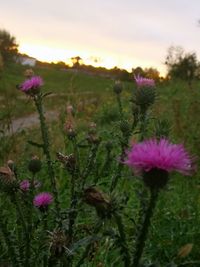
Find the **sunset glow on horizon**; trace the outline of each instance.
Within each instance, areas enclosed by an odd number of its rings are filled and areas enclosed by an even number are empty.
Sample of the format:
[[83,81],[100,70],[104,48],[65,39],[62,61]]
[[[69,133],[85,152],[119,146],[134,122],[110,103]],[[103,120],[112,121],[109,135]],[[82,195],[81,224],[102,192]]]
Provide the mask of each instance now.
[[71,57],[80,56],[83,60],[84,64],[109,68],[117,67],[131,71],[131,69],[139,66],[143,68],[156,67],[163,76],[167,72],[164,64],[167,53],[167,49],[172,45],[177,46],[182,46],[186,52],[195,52],[200,58],[200,29],[198,25],[200,5],[200,0],[192,0],[192,4],[187,0],[170,0],[166,1],[154,0],[145,0],[135,1],[129,0],[123,1],[117,0],[103,1],[95,0],[87,0],[83,1],[79,0],[72,1],[66,0],[45,0],[41,1],[37,0],[7,0],[0,3],[1,12],[0,23],[0,28],[8,30],[11,34],[15,36],[19,45],[19,51],[35,58],[41,61],[52,62],[56,62],[61,61],[69,63]]
[[[124,56],[117,56],[113,54],[103,53],[98,51],[94,54],[90,54],[88,51],[68,49],[65,49],[58,46],[56,47],[46,44],[36,44],[38,43],[31,44],[27,43],[23,43],[19,45],[19,52],[23,54],[27,54],[28,56],[33,57],[42,62],[55,63],[61,61],[71,66],[71,58],[76,56],[80,56],[82,58],[85,65],[91,65],[95,67],[104,67],[108,69],[112,69],[112,68],[116,67],[127,70],[127,71],[131,72],[133,67],[141,66],[144,68],[155,67],[150,62],[146,61],[141,62],[141,60],[133,60],[129,59]],[[164,66],[158,69],[161,75],[165,75],[165,70]]]

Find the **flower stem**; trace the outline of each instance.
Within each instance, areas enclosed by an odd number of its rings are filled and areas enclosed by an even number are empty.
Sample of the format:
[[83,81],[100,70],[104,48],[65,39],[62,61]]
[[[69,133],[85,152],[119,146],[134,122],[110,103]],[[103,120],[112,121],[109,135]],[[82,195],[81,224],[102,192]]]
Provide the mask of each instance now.
[[[45,212],[42,221],[43,219],[43,235],[44,235],[43,237],[46,243],[46,241],[47,235],[46,237],[47,225],[48,221],[47,220],[48,213],[46,212]],[[47,248],[45,244],[45,248],[46,248],[44,253],[43,262],[43,267],[47,267],[48,263],[48,261]]]
[[147,123],[147,116],[146,112],[143,112],[141,116],[141,119],[140,124],[141,122],[140,127],[140,141],[143,141],[145,138]]
[[121,153],[119,161],[117,167],[116,171],[113,175],[111,179],[110,192],[113,192],[117,185],[120,177],[121,177],[124,166],[123,162],[126,155],[126,150],[128,146],[129,135],[124,135],[123,138],[123,140],[121,140]]
[[115,95],[117,96],[117,101],[119,109],[119,112],[122,119],[123,116],[123,112],[121,99],[120,94]]
[[[81,258],[75,266],[78,267],[80,267],[84,262],[87,257],[92,246],[93,242],[92,242],[88,244],[85,249]],[[98,221],[96,225],[95,226],[93,233],[95,235],[99,232],[103,224],[102,221]]]
[[49,146],[50,148],[49,138],[48,127],[47,129],[42,103],[42,95],[40,94],[36,95],[38,96],[34,96],[34,99],[35,103],[39,116],[41,130],[43,142],[43,151],[46,157],[48,170],[48,174],[50,178],[51,182],[52,190],[54,197],[54,201],[55,201],[57,220],[58,218],[60,222],[60,204],[58,198],[58,193],[56,183],[55,174],[51,158],[50,151]]
[[148,232],[151,222],[151,221],[158,197],[158,195],[159,191],[156,189],[151,189],[151,194],[148,208],[147,208],[143,224],[141,228],[138,236],[136,242],[136,247],[133,258],[132,267],[138,267],[139,265],[140,260],[145,246],[145,242],[147,238]]
[[120,240],[121,250],[123,254],[124,263],[124,267],[129,267],[130,265],[130,256],[127,243],[126,240],[126,236],[124,226],[122,222],[122,219],[120,215],[119,214],[115,214],[115,219],[118,229],[120,237]]

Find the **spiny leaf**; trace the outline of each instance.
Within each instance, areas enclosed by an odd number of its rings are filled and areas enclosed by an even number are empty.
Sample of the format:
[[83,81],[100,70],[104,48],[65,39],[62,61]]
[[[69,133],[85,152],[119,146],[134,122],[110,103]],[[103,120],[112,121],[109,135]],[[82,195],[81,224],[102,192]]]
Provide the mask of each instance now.
[[43,148],[44,145],[43,144],[39,144],[33,141],[29,140],[27,141],[30,145],[35,146],[39,148]]
[[47,92],[43,94],[42,93],[42,98],[46,97],[52,94],[52,92]]

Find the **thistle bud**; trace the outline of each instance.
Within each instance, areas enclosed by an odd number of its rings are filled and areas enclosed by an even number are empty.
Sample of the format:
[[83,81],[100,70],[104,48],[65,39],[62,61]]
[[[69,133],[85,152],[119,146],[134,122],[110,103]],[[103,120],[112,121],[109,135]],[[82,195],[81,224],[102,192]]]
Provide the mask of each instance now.
[[71,154],[67,156],[64,155],[58,152],[57,155],[58,160],[63,163],[66,168],[69,172],[73,172],[76,168],[76,159],[74,155],[72,154]]
[[65,252],[69,242],[69,238],[65,235],[64,231],[57,229],[59,230],[54,230],[54,231],[49,233],[50,241],[50,250],[51,254],[55,257],[59,257],[63,255],[64,251]]
[[158,139],[161,138],[165,138],[169,136],[170,132],[171,128],[170,130],[170,125],[168,121],[166,120],[159,120],[155,122],[155,128],[154,133],[155,131],[155,135]]
[[8,167],[0,167],[0,185],[3,190],[7,192],[11,190],[12,191],[16,189],[17,187],[17,182],[14,174],[12,170]]
[[69,115],[73,115],[73,106],[71,105],[67,105],[66,110],[67,114]]
[[69,139],[72,139],[76,137],[76,133],[74,123],[70,120],[66,121],[66,122],[64,126],[64,128]]
[[129,121],[124,120],[122,121],[121,121],[120,125],[120,129],[125,135],[129,135],[130,131],[131,131],[130,126],[128,122]]
[[97,125],[95,124],[97,123],[91,122],[89,126],[89,130],[88,133],[91,134],[96,134],[97,130],[96,129]]
[[136,105],[140,106],[141,110],[146,111],[153,103],[154,105],[156,95],[155,92],[155,88],[153,87],[141,87],[136,90],[134,101],[136,104]]
[[116,81],[113,87],[113,89],[116,94],[120,94],[122,91],[122,85],[120,81]]
[[111,215],[111,202],[109,198],[103,193],[96,188],[94,187],[89,187],[85,189],[84,194],[84,201],[89,205],[95,207],[96,210],[98,215],[103,218],[104,217],[110,217]]
[[33,156],[28,165],[28,167],[29,171],[33,173],[34,174],[40,171],[42,166],[42,164],[38,157],[37,156]]
[[87,141],[91,144],[95,144],[97,145],[101,142],[101,138],[99,137],[95,134],[90,134],[86,137]]
[[24,76],[29,79],[30,78],[34,76],[34,71],[31,69],[26,69],[24,73]]

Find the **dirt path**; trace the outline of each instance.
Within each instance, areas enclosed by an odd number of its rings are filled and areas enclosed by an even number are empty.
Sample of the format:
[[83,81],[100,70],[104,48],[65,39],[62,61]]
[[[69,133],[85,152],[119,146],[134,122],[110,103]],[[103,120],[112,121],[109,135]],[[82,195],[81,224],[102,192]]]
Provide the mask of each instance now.
[[[31,128],[35,127],[39,125],[39,121],[38,114],[36,113],[31,114],[31,115],[23,117],[17,119],[13,119],[12,122],[9,127],[9,131],[8,129],[4,134],[7,136],[17,133],[24,129]],[[69,95],[88,95],[93,93],[89,91],[83,91],[85,92],[63,93],[58,93],[60,94],[53,93],[46,97],[66,96]],[[45,116],[47,120],[48,121],[52,121],[58,119],[59,113],[58,111],[54,111],[50,110],[45,112]],[[19,99],[23,99],[26,100],[28,96],[24,95],[20,95],[16,97]],[[0,101],[5,99],[3,96],[0,96]]]
[[[7,130],[5,133],[6,136],[8,136],[16,133],[21,131],[21,130],[34,127],[39,125],[39,121],[38,114],[36,113],[34,113],[28,116],[16,119],[13,120],[10,126],[10,130]],[[59,112],[57,111],[49,111],[45,112],[46,121],[52,121],[57,120],[59,116]]]

